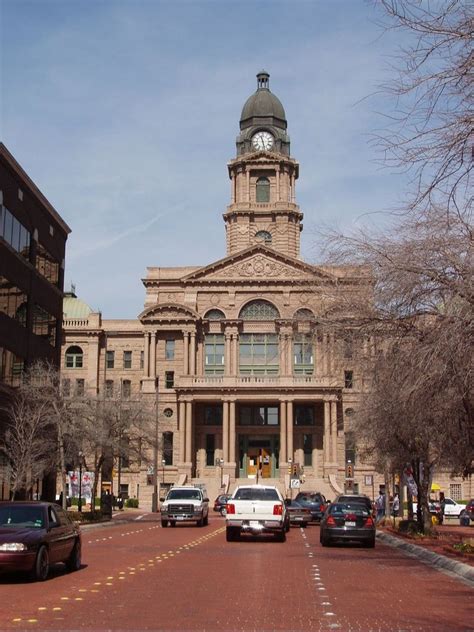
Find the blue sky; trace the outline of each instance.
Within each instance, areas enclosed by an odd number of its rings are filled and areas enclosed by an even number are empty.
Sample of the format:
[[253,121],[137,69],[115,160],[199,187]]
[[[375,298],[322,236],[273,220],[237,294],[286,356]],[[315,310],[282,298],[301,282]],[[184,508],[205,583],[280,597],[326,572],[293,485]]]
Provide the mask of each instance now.
[[233,156],[241,109],[247,97],[256,90],[256,73],[264,67],[270,74],[270,87],[285,106],[293,156],[301,163],[296,199],[305,215],[301,254],[308,262],[317,263],[314,241],[319,226],[330,224],[348,228],[360,221],[379,221],[378,212],[396,205],[403,182],[401,177],[380,168],[377,154],[369,142],[370,134],[385,124],[378,113],[391,105],[374,95],[397,44],[393,34],[383,35],[374,4],[358,0],[295,1],[107,0],[1,0],[1,136],[6,145],[72,229],[67,248],[66,289],[73,281],[78,295],[107,318],[134,318],[142,310],[144,299],[142,280],[148,266],[205,265],[226,255],[223,215],[231,193],[226,164]]

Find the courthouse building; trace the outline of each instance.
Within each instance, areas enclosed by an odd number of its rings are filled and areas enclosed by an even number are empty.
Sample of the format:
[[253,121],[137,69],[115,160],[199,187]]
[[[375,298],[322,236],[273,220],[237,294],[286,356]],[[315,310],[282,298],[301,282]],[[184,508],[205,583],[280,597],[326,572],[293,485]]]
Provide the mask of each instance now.
[[[331,498],[349,484],[354,490],[372,495],[371,469],[357,461],[349,423],[364,392],[363,376],[358,373],[354,358],[374,352],[369,339],[354,347],[349,337],[335,334],[320,325],[334,306],[336,296],[367,290],[370,282],[360,269],[320,267],[304,262],[299,254],[303,215],[297,203],[298,162],[291,154],[285,111],[279,99],[270,90],[267,72],[257,74],[257,89],[243,105],[235,157],[227,164],[231,187],[230,202],[223,216],[227,251],[225,258],[202,265],[182,267],[149,267],[143,282],[145,289],[144,309],[135,320],[105,320],[72,294],[64,301],[63,371],[71,386],[106,394],[119,386],[124,397],[141,396],[157,404],[160,442],[159,479],[163,483],[205,481],[210,493],[237,480],[259,477],[288,486],[289,470],[296,466],[305,488],[321,490]],[[151,466],[132,462],[121,468],[121,492],[149,501],[152,490]],[[383,480],[375,475],[373,481],[376,491]]]

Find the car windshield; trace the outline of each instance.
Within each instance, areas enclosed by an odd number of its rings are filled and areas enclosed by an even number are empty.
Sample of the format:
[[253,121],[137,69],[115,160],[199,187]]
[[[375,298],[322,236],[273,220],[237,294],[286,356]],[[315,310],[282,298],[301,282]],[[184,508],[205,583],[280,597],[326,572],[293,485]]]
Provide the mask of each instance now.
[[355,502],[346,502],[344,503],[335,503],[330,506],[329,513],[336,515],[342,515],[351,514],[367,516],[369,515],[369,511],[367,509],[363,504]]
[[19,527],[44,528],[44,513],[41,507],[10,506],[2,507],[0,505],[0,527]]
[[172,500],[177,499],[181,500],[186,499],[193,499],[200,500],[201,496],[201,492],[198,490],[191,489],[189,490],[170,490],[168,496],[168,500]]
[[273,489],[244,488],[237,490],[234,497],[235,500],[262,500],[266,501],[275,500],[280,500],[277,491]]

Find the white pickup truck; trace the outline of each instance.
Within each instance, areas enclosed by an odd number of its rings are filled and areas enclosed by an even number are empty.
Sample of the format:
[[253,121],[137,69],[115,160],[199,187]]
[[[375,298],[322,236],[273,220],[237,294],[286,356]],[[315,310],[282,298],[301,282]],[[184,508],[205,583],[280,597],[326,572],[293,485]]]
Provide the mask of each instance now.
[[279,490],[275,486],[254,485],[238,486],[227,503],[226,524],[226,541],[237,541],[242,533],[250,533],[254,535],[274,533],[280,542],[285,542],[286,534],[289,529],[289,519],[283,498]]

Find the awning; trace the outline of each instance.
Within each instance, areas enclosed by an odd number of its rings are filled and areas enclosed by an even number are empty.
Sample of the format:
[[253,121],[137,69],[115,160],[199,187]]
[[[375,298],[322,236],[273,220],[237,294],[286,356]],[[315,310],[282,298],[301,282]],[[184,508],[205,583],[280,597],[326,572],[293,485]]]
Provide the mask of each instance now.
[[433,482],[431,486],[431,491],[433,492],[438,491],[442,490],[441,489],[440,485],[434,482]]

